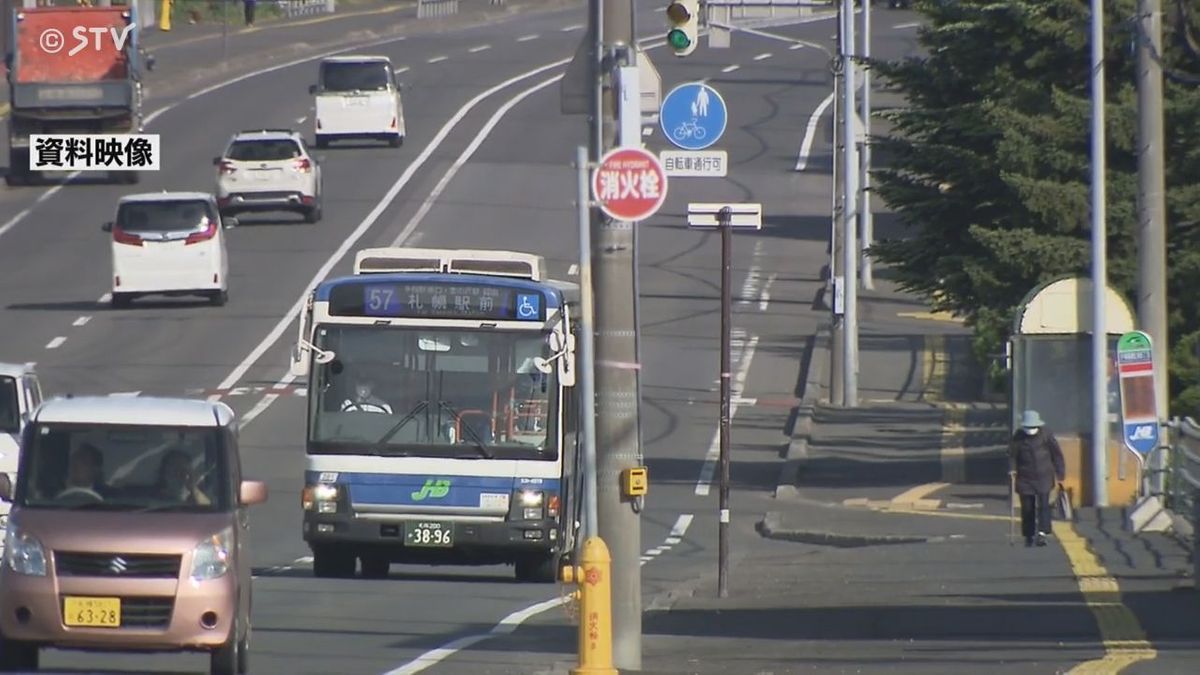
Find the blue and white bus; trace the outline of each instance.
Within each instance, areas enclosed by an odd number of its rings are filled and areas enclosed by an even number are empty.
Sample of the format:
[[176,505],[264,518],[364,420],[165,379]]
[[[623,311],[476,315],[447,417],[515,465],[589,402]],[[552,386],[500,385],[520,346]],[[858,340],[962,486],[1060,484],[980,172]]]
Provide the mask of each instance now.
[[574,312],[580,291],[575,283],[547,280],[542,257],[518,252],[398,248],[360,250],[353,275],[324,281],[313,291],[302,314],[291,369],[297,377],[308,376],[305,486],[302,493],[303,537],[311,549],[317,577],[352,577],[360,561],[364,578],[386,577],[391,563],[488,565],[513,564],[519,580],[553,582],[563,555],[571,553],[578,524],[578,506]]

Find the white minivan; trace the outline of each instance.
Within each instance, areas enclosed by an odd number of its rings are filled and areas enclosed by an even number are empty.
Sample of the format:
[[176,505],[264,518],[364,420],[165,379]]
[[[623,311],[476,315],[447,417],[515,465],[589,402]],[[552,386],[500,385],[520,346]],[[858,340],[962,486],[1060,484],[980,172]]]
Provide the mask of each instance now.
[[400,92],[401,88],[389,58],[385,56],[336,56],[325,58],[319,65],[318,84],[310,86],[309,91],[315,98],[315,140],[318,148],[327,147],[330,141],[341,139],[372,139],[387,140],[393,148],[402,145],[406,132],[404,112]]
[[[14,481],[17,473],[21,435],[24,428],[33,412],[42,401],[42,393],[39,380],[32,367],[22,364],[0,363],[0,474],[8,474]],[[6,527],[10,505],[6,502],[0,501],[0,530]]]
[[128,195],[119,201],[115,220],[102,224],[102,230],[111,233],[112,269],[112,287],[111,302],[114,307],[127,307],[135,297],[146,295],[196,295],[208,298],[212,304],[220,306],[228,300],[228,258],[224,230],[236,226],[237,220],[232,217],[221,218],[216,200],[212,194],[200,192],[168,192]]

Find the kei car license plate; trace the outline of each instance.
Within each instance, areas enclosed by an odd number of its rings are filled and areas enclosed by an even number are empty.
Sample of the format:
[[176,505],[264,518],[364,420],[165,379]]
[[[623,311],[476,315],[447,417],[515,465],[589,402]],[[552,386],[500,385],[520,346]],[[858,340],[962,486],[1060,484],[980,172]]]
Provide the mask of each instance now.
[[405,524],[405,542],[407,546],[422,547],[453,547],[453,525],[447,523],[423,521],[410,521]]
[[64,622],[65,626],[88,627],[119,627],[121,623],[121,598],[109,597],[78,597],[66,596],[64,600]]

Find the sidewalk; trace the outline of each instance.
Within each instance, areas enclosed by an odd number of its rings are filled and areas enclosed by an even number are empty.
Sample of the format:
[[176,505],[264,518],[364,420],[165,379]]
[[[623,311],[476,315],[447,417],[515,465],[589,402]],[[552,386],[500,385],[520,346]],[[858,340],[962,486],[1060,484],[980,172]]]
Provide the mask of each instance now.
[[[1200,654],[1200,601],[1190,577],[1190,544],[1160,533],[1135,536],[1123,528],[1123,509],[1081,509],[1073,523],[1058,523],[1047,548],[1026,548],[1019,536],[1011,538],[1005,452],[1009,415],[1002,405],[978,401],[979,367],[972,363],[965,331],[948,322],[922,317],[900,295],[883,291],[864,301],[861,407],[847,410],[810,401],[799,412],[792,481],[777,488],[778,497],[763,496],[758,540],[737,541],[729,599],[682,589],[664,608],[648,611],[643,621],[645,673],[745,673],[842,672],[957,673],[980,672],[1065,673],[1086,662],[1098,672],[1191,673]],[[829,391],[819,368],[809,370],[807,398]],[[688,588],[715,588],[714,578],[703,578]],[[815,365],[828,358],[818,350],[807,361]]]

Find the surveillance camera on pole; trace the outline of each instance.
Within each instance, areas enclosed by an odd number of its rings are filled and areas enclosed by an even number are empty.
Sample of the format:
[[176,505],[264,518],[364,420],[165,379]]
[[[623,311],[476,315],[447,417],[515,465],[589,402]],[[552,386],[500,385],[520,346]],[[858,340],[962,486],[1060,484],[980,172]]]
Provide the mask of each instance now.
[[677,57],[687,56],[695,50],[698,44],[699,13],[700,15],[699,0],[673,0],[666,10],[667,16],[671,27],[667,34],[667,42]]

